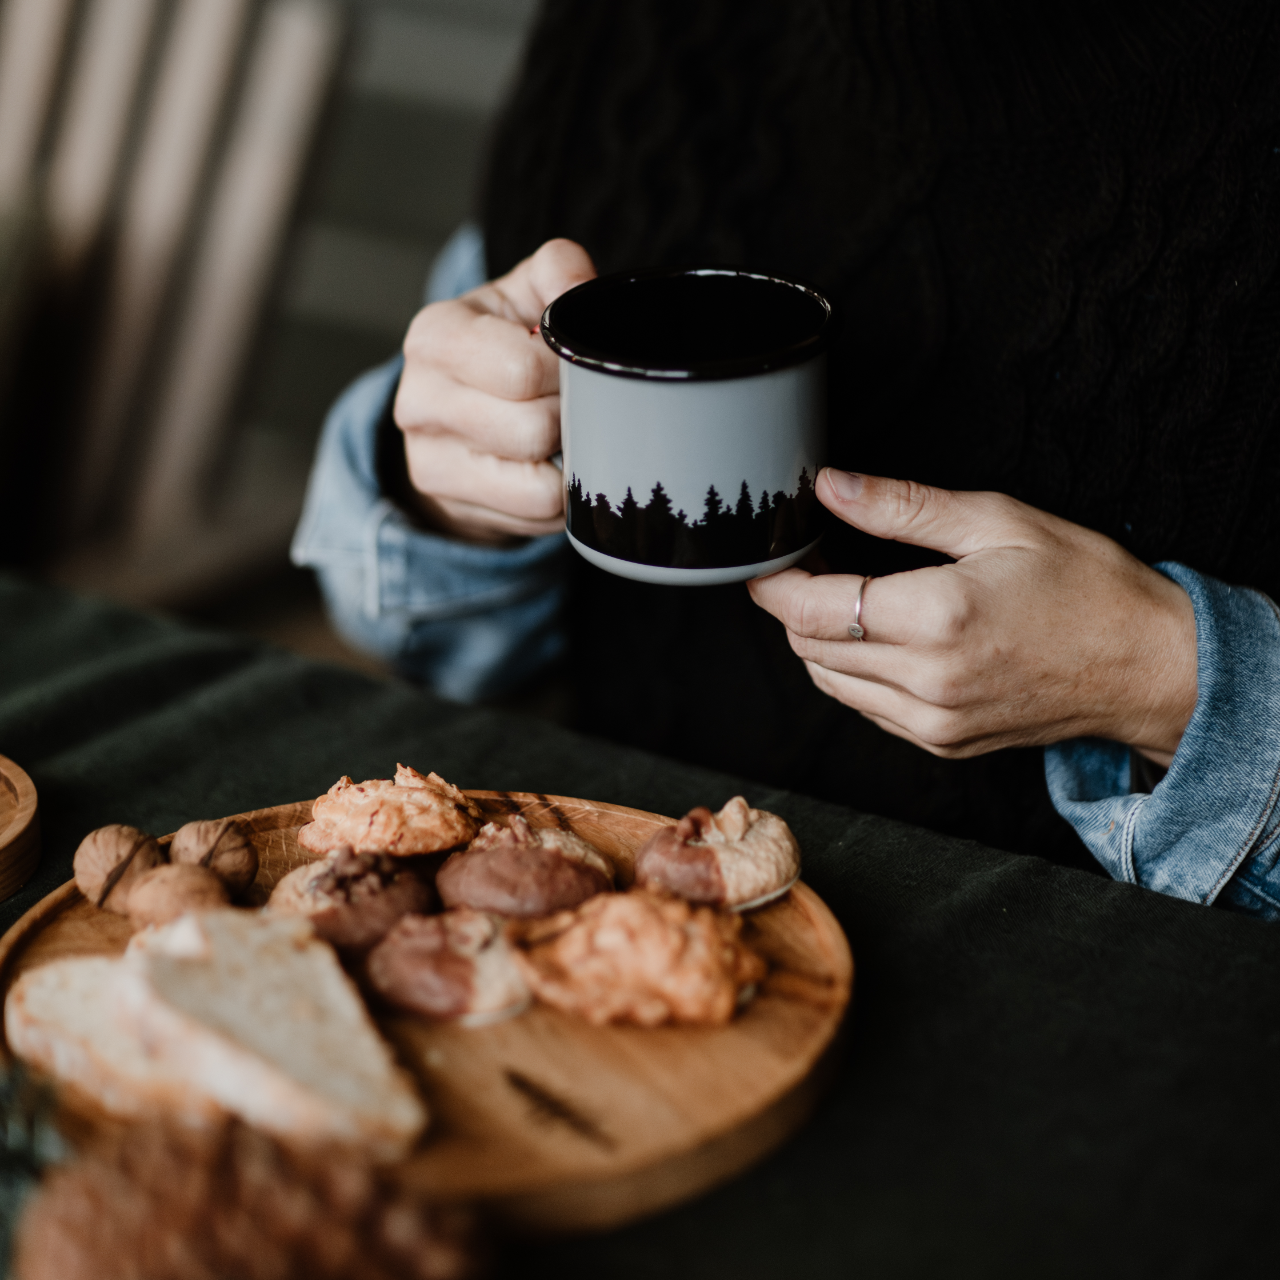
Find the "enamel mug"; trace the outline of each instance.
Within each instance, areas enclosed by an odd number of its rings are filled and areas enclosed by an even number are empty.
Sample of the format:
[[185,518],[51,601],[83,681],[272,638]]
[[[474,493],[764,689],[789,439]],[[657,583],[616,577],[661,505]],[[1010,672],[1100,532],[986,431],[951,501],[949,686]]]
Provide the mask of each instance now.
[[548,306],[541,320],[542,336],[560,357],[561,431],[567,531],[574,547],[588,561],[619,576],[665,585],[713,585],[771,574],[800,561],[820,537],[820,508],[813,489],[825,446],[825,352],[831,329],[831,305],[819,293],[795,282],[745,270],[683,267],[601,277],[567,291]]

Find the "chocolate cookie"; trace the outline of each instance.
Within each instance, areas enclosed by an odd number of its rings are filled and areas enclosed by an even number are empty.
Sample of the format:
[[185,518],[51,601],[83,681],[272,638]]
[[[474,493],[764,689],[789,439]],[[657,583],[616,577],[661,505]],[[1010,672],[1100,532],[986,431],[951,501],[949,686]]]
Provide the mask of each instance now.
[[368,956],[365,971],[369,984],[383,997],[399,1007],[434,1018],[457,1019],[476,1026],[520,1013],[529,1003],[529,990],[505,937],[501,922],[484,913],[463,908],[434,916],[408,915],[403,917]]
[[494,822],[485,826],[467,850],[451,855],[439,872],[436,883],[442,900],[448,907],[467,907],[513,917],[536,917],[573,906],[613,887],[612,866],[598,850],[572,833],[555,828],[533,828],[518,814],[505,827]]
[[277,884],[267,904],[272,911],[307,915],[318,935],[339,949],[355,951],[367,949],[381,940],[399,919],[409,912],[424,912],[430,908],[433,896],[430,886],[401,861],[382,854],[356,854],[348,847],[338,848],[328,858],[297,868]]

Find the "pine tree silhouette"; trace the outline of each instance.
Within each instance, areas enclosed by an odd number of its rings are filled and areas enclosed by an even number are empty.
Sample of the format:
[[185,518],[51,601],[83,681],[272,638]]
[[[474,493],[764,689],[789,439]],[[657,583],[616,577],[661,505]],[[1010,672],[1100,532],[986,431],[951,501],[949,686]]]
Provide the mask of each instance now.
[[612,548],[622,545],[616,535],[619,518],[614,512],[606,495],[598,492],[592,512],[592,523],[595,534],[597,548],[606,554],[615,555],[626,553]]
[[739,548],[750,548],[756,543],[755,532],[755,511],[749,488],[745,480],[742,484],[738,501],[731,517],[726,522],[726,539]]
[[760,494],[759,504],[754,517],[753,526],[753,544],[764,547],[766,555],[771,540],[772,518],[772,508],[767,490]]
[[618,540],[618,545],[627,549],[626,554],[633,558],[639,558],[641,551],[640,509],[629,486],[626,495],[618,510],[618,522],[616,535]]
[[649,502],[646,507],[646,511],[658,516],[671,516],[671,502],[662,485],[659,481],[653,488]]
[[592,506],[589,496],[585,494],[581,481],[574,475],[567,487],[567,500],[566,523],[569,532],[580,542],[593,549],[599,549],[593,518]]
[[771,559],[782,556],[804,544],[799,539],[799,528],[794,499],[779,490],[774,497],[774,514],[767,557]]
[[710,485],[705,500],[705,511],[703,519],[703,523],[709,527],[713,526],[718,518],[722,509],[722,502],[714,485]]
[[576,475],[566,485],[568,529],[579,542],[604,554],[643,563],[681,567],[709,567],[756,563],[796,551],[819,536],[821,511],[807,469],[801,471],[794,496],[779,490],[771,498],[766,490],[754,505],[748,484],[744,480],[735,506],[727,507],[714,485],[708,487],[702,518],[691,523],[684,509],[673,512],[670,498],[661,482],[654,485],[647,503],[641,508],[630,488],[616,510],[606,494],[598,493],[593,502]]
[[811,541],[817,537],[820,530],[821,509],[816,497],[814,485],[808,476],[807,469],[803,468],[798,481],[796,497],[794,501],[797,515],[798,535],[804,540]]
[[663,565],[671,564],[674,552],[677,529],[676,520],[672,513],[671,502],[662,485],[659,481],[653,488],[649,501],[640,513],[638,551],[639,559],[644,563]]

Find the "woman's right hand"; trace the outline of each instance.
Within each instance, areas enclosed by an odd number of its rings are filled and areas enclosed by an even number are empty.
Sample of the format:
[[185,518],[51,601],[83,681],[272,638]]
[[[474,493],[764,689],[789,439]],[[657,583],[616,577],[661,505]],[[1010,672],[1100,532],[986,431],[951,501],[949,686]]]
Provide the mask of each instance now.
[[597,275],[587,251],[570,239],[550,240],[506,275],[453,300],[432,304],[416,314],[404,342],[405,363],[394,407],[394,420],[404,435],[408,472],[422,515],[433,528],[468,541],[492,543],[559,531],[564,522],[561,472],[549,459],[560,449],[558,360],[536,329],[545,307],[564,291]]

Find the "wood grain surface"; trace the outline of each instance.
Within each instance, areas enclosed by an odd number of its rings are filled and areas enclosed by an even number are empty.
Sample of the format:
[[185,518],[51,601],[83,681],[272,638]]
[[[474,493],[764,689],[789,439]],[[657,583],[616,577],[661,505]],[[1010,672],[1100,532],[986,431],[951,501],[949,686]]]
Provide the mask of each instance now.
[[[819,897],[799,882],[783,898],[745,917],[744,937],[769,961],[770,971],[754,1000],[726,1027],[594,1027],[539,1003],[507,1022],[475,1029],[379,1010],[378,1023],[421,1085],[432,1116],[423,1144],[398,1170],[403,1183],[436,1199],[479,1201],[513,1222],[544,1232],[601,1228],[629,1221],[688,1198],[738,1173],[779,1144],[806,1119],[818,1097],[852,988],[853,960],[843,931]],[[130,935],[128,920],[90,905],[70,883],[37,904],[0,941],[0,987],[6,992],[19,973],[64,955],[122,953]],[[521,812],[533,826],[562,825],[593,843],[614,862],[621,884],[630,884],[633,854],[653,831],[672,819],[601,802],[534,794],[469,791],[496,821]],[[261,903],[284,874],[313,857],[295,839],[312,801],[245,813],[262,861],[253,899]]]
[[31,779],[16,763],[0,755],[0,900],[9,897],[25,884],[38,866],[40,855],[40,837],[37,793]]

